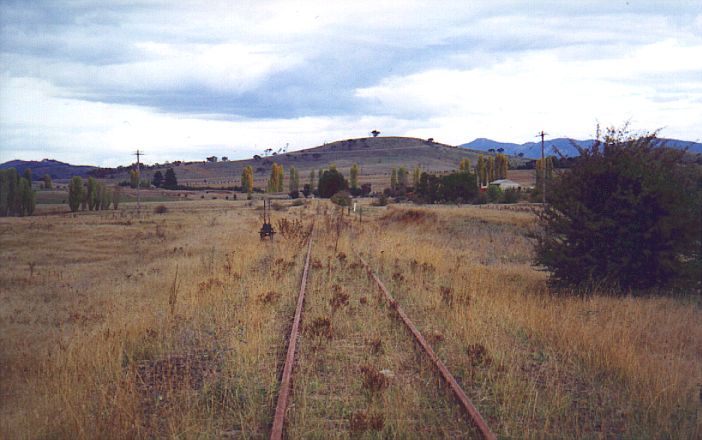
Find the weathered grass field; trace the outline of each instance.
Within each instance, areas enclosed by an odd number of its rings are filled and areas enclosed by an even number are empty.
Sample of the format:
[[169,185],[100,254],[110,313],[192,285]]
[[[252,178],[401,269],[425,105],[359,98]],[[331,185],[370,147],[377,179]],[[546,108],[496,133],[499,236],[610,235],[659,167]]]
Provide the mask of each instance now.
[[283,217],[296,223],[272,242],[259,242],[260,203],[219,199],[164,203],[169,212],[155,215],[152,203],[139,214],[128,204],[115,211],[0,219],[0,438],[267,438],[302,269],[306,228],[316,219],[312,263],[286,432],[292,438],[470,438],[476,435],[451,397],[358,263],[357,251],[367,259],[430,342],[499,438],[700,438],[702,434],[702,305],[699,297],[616,297],[598,294],[585,298],[555,294],[546,287],[546,275],[532,267],[529,232],[536,227],[532,213],[472,207],[364,207],[362,225],[353,217],[340,220],[334,207],[316,201],[272,213],[274,224]]

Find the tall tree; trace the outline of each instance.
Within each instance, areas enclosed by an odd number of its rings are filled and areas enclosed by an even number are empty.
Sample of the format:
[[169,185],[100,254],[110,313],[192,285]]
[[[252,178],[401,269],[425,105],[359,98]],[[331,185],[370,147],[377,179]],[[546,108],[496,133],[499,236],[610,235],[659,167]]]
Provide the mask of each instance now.
[[253,191],[254,182],[253,177],[253,168],[249,165],[243,168],[241,180],[242,191],[250,195]]
[[390,189],[395,192],[398,188],[397,170],[394,168],[392,168],[390,182]]
[[508,163],[508,158],[505,154],[498,153],[495,157],[495,174],[498,179],[507,179]]
[[24,172],[22,177],[26,179],[30,184],[31,186],[32,178],[32,172],[31,168],[25,168]]
[[97,192],[97,187],[95,179],[91,175],[88,179],[87,184],[86,200],[87,204],[89,210],[94,210],[98,201]]
[[409,174],[406,168],[402,167],[399,167],[397,173],[397,189],[402,192],[405,192],[408,186],[408,178]]
[[113,209],[117,210],[120,202],[121,202],[122,192],[122,187],[120,186],[115,186],[113,188],[111,196],[112,200]]
[[297,170],[293,165],[290,169],[289,174],[289,191],[292,192],[299,191],[299,176]]
[[174,168],[168,168],[166,171],[164,179],[163,188],[170,189],[177,189],[178,187],[178,183],[176,175],[173,169]]
[[160,188],[163,183],[163,175],[160,170],[155,172],[152,178],[152,183],[155,187]]
[[486,161],[483,155],[479,155],[477,166],[478,181],[480,186],[486,186],[488,177],[487,170],[487,166]]
[[350,187],[352,190],[356,190],[359,188],[358,181],[359,170],[359,166],[356,162],[351,166],[350,173]]
[[130,187],[133,188],[137,188],[140,182],[140,176],[138,171],[133,169],[129,172],[130,183]]
[[72,212],[76,212],[80,208],[83,198],[83,179],[79,176],[74,176],[71,180],[69,184],[69,197],[68,201],[69,207]]
[[51,177],[49,174],[45,174],[43,178],[44,185],[44,189],[51,190],[53,189],[53,185]]
[[495,174],[496,176],[495,169],[495,158],[491,156],[489,156],[487,162],[487,170],[488,180],[487,184],[495,180]]
[[413,170],[412,177],[412,185],[415,190],[416,190],[419,184],[421,176],[421,168],[419,164],[418,163]]
[[30,217],[33,213],[35,208],[35,194],[31,186],[31,181],[26,179],[25,177],[21,177],[19,184],[19,190],[20,206],[19,215],[22,216],[29,215]]
[[459,164],[459,170],[467,172],[471,170],[470,169],[471,164],[470,159],[466,158],[465,158],[461,160]]

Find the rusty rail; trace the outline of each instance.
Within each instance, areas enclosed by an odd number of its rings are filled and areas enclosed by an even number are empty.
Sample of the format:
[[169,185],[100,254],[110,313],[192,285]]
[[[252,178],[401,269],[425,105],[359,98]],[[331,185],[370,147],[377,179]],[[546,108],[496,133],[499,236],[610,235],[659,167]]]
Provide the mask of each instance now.
[[288,348],[284,366],[274,419],[270,437],[271,440],[282,440],[286,411],[290,393],[292,373],[295,360],[296,348],[297,341],[299,334],[302,310],[304,302],[307,279],[312,246],[312,235],[314,231],[314,223],[310,233],[306,259],[301,282],[300,290],[293,323],[288,344]]
[[360,260],[379,287],[384,294],[387,301],[397,312],[403,322],[413,335],[418,343],[424,350],[439,371],[442,377],[449,386],[457,399],[469,416],[482,435],[485,440],[496,440],[496,436],[491,431],[482,417],[453,376],[444,364],[438,357],[422,335],[406,314],[402,308],[392,296],[379,278],[364,259],[359,256]]

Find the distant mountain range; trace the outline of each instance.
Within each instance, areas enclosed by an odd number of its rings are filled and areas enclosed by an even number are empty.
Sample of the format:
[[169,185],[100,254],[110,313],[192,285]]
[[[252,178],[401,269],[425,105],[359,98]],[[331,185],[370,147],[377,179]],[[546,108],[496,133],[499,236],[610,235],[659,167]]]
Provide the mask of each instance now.
[[50,159],[45,159],[40,161],[32,161],[14,160],[0,164],[0,170],[11,168],[15,168],[20,175],[24,174],[25,169],[31,169],[33,180],[41,180],[45,174],[50,175],[52,179],[69,179],[73,176],[77,176],[86,177],[90,171],[97,168],[94,166],[74,165]]
[[[527,158],[538,158],[541,154],[541,142],[529,142],[522,144],[498,142],[490,139],[482,138],[478,138],[471,142],[460,145],[460,147],[470,149],[489,152],[487,151],[503,149],[504,154],[516,156],[521,156]],[[545,155],[554,155],[559,156],[558,151],[562,155],[568,157],[572,157],[580,155],[573,143],[583,148],[589,147],[593,144],[594,140],[575,140],[567,138],[557,138],[544,141],[544,151]],[[679,149],[687,148],[690,153],[702,153],[702,143],[672,139],[662,139],[668,147]]]

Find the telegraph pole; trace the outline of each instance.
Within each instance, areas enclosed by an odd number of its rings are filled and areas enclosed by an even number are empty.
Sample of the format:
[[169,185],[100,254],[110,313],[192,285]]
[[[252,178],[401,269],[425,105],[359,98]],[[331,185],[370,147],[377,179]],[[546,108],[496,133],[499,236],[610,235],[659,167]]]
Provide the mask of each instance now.
[[132,155],[136,155],[137,159],[137,211],[140,212],[140,187],[141,183],[140,168],[140,156],[144,155],[144,153],[137,149],[137,151]]
[[[547,133],[542,130],[536,137],[541,137],[541,154],[542,176],[542,202],[545,206],[546,202],[546,164],[544,156],[544,137]],[[538,169],[537,172],[538,174]]]

